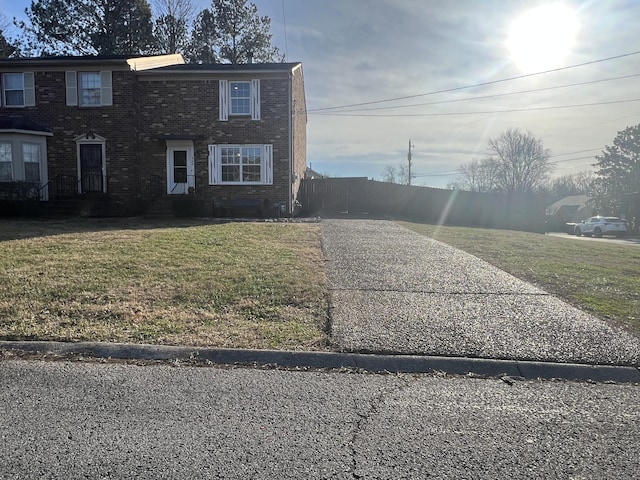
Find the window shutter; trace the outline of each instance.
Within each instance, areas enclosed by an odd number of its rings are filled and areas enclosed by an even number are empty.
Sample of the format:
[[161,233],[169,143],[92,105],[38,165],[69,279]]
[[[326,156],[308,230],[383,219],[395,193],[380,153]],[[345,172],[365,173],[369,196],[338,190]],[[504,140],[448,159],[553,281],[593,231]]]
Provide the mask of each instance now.
[[251,98],[250,102],[251,114],[251,120],[260,120],[260,79],[255,79],[251,81],[251,85],[250,92]]
[[110,106],[113,104],[112,93],[112,73],[109,71],[100,71],[101,91],[101,105],[106,106]]
[[219,80],[219,121],[228,121],[229,105],[229,86],[227,80]]
[[66,83],[66,104],[69,106],[78,106],[78,97],[77,76],[77,72],[73,71],[65,71]]
[[271,144],[263,145],[263,158],[264,172],[263,183],[269,185],[273,185],[273,148]]
[[218,152],[219,150],[216,145],[208,145],[209,157],[208,155],[209,169],[209,184],[214,185],[219,183],[218,178],[218,167],[219,163],[218,156]]
[[24,102],[25,106],[35,106],[35,91],[34,72],[26,72],[23,74],[24,82]]

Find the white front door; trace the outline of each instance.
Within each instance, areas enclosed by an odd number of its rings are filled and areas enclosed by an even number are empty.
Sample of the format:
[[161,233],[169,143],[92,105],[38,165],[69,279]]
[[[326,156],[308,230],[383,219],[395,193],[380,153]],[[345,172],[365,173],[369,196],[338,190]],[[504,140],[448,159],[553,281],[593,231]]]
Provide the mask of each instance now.
[[167,193],[181,195],[189,193],[189,188],[195,188],[194,148],[192,141],[167,141]]

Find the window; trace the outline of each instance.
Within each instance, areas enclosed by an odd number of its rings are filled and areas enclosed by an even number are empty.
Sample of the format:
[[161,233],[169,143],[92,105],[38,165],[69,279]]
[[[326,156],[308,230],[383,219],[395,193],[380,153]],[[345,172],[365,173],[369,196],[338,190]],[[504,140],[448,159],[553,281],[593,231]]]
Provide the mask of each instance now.
[[112,93],[112,77],[111,72],[107,71],[97,72],[80,72],[68,71],[66,74],[66,102],[68,106],[76,106],[78,105],[87,107],[106,106],[113,104]]
[[9,181],[9,182],[13,180],[12,167],[12,147],[11,143],[0,143],[0,181]]
[[25,172],[24,179],[28,182],[40,183],[41,176],[40,175],[40,145],[32,143],[23,143],[22,145],[24,166]]
[[79,95],[80,105],[86,106],[91,105],[101,105],[101,85],[99,72],[79,72],[78,76],[79,82]]
[[16,107],[35,106],[35,100],[34,75],[31,71],[24,73],[6,73],[2,75],[2,102],[5,107]]
[[272,145],[209,145],[210,184],[273,184],[273,172]]
[[224,121],[228,121],[229,115],[236,116],[250,116],[252,120],[260,120],[260,80],[255,80],[246,81],[237,81],[219,80],[219,120]]
[[231,108],[230,115],[250,115],[251,112],[250,107],[250,82],[230,82],[230,88]]

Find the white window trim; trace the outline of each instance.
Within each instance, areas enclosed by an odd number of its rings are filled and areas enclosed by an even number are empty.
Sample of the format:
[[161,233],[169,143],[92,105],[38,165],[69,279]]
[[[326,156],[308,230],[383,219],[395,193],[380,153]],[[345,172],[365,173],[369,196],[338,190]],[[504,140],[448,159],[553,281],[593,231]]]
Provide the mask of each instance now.
[[[0,103],[3,107],[10,108],[23,108],[33,106],[35,106],[35,81],[33,72],[7,72],[2,74],[2,96]],[[12,73],[17,73],[22,75],[23,82],[23,86],[22,90],[23,94],[23,105],[8,105],[6,101],[6,75]]]
[[12,178],[11,182],[16,182],[25,181],[25,171],[22,145],[26,143],[31,144],[39,144],[39,150],[40,178],[39,185],[41,186],[40,195],[41,200],[48,200],[48,189],[46,186],[48,182],[47,151],[47,145],[46,138],[49,134],[20,133],[12,132],[0,132],[0,143],[7,143],[11,145],[12,157]]
[[[32,142],[26,141],[21,143],[21,151],[23,167],[23,177],[26,181],[27,172],[26,174],[27,163],[38,163],[39,177],[38,184],[42,181],[43,174],[42,169],[42,146],[40,142]],[[28,162],[25,157],[25,145],[33,145],[38,147],[38,162]]]
[[[79,106],[83,108],[94,108],[104,106],[109,106],[113,105],[113,98],[112,71],[85,71],[81,72],[73,71],[67,71],[65,74],[66,96],[66,106]],[[98,73],[100,77],[100,105],[83,105],[80,101],[80,84],[79,86],[80,77],[79,73]]]
[[[259,121],[261,117],[260,106],[260,79],[253,79],[251,80],[219,80],[219,121],[228,121],[229,116],[240,117],[245,117],[250,116],[251,120]],[[250,110],[249,114],[231,114],[231,83],[249,83],[250,87]]]
[[11,175],[9,179],[0,179],[0,182],[13,182],[15,177],[14,168],[15,163],[13,158],[14,154],[14,147],[13,143],[10,138],[6,140],[0,140],[0,144],[4,144],[9,145],[10,154],[11,156],[8,161],[0,161],[0,163],[7,163],[10,165]]
[[[166,161],[167,177],[167,194],[172,195],[177,195],[188,194],[190,189],[195,188],[195,161],[193,140],[167,140]],[[185,190],[173,190],[176,184],[173,175],[172,168],[173,160],[172,156],[174,151],[186,151],[187,161],[186,169],[187,171],[187,181]]]
[[[223,144],[219,145],[208,145],[209,181],[209,185],[238,185],[242,186],[261,185],[273,185],[273,146],[270,144]],[[222,177],[221,148],[261,148],[261,181],[257,182],[223,182]]]

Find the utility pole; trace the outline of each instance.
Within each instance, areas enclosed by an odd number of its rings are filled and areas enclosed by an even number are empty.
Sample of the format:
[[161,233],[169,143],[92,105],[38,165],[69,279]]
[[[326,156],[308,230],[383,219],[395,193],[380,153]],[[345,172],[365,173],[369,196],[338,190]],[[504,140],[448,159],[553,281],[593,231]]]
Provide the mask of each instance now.
[[411,183],[412,174],[411,176],[412,153],[412,149],[416,146],[411,143],[411,140],[409,140],[408,156],[408,184],[410,187]]

